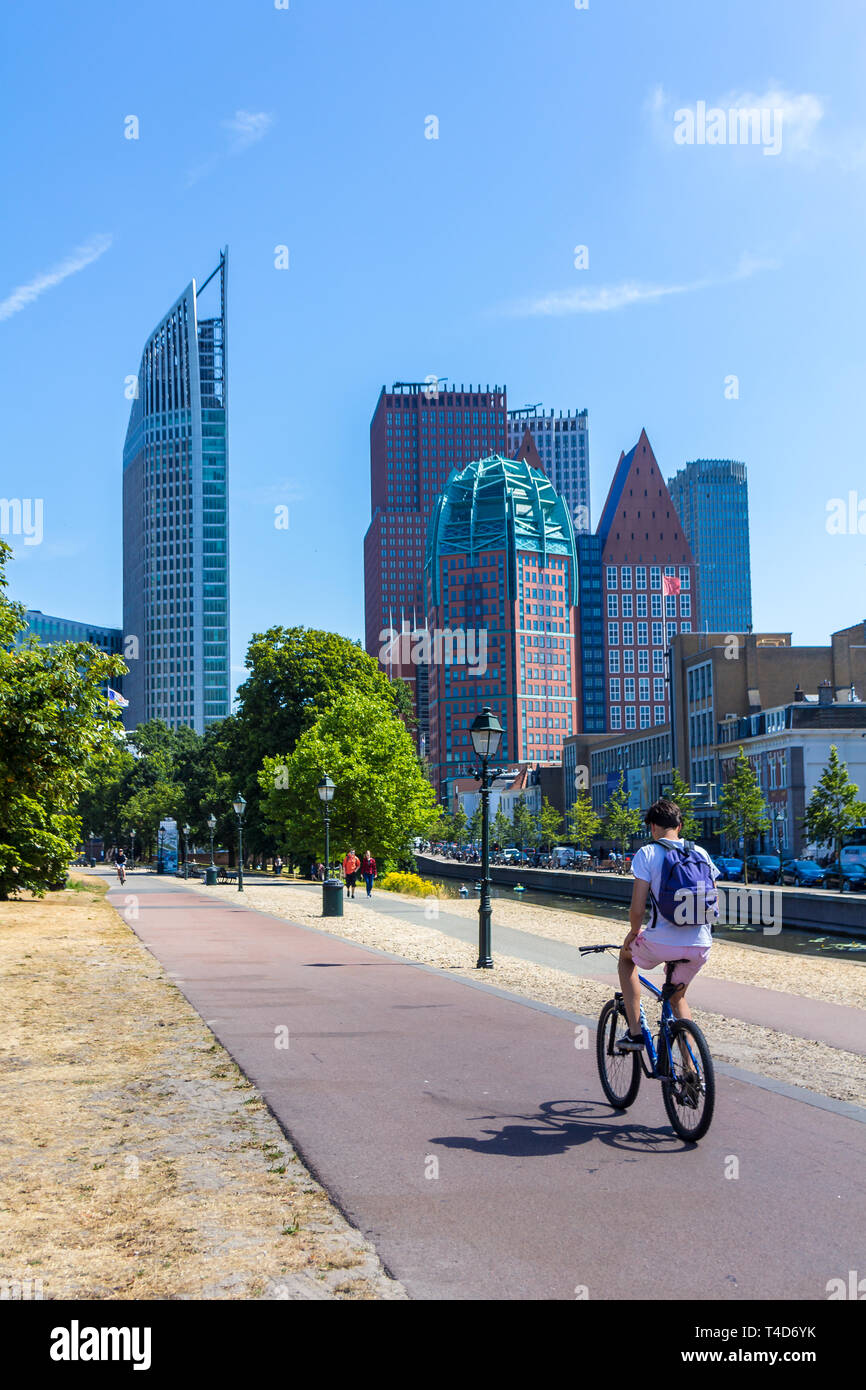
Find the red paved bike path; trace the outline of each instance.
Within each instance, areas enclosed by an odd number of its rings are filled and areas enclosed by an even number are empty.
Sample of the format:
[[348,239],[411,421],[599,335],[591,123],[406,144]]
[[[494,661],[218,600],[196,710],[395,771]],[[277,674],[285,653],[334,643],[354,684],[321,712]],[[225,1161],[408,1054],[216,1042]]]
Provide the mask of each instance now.
[[[684,1145],[669,1130],[658,1084],[644,1080],[637,1102],[626,1116],[614,1112],[601,1097],[593,1047],[576,1049],[574,1021],[261,913],[209,900],[170,881],[137,874],[110,898],[122,912],[126,894],[136,894],[138,915],[132,926],[267,1100],[309,1166],[415,1299],[573,1299],[583,1287],[591,1300],[651,1295],[711,1299],[825,1299],[827,1280],[864,1267],[864,1124],[724,1076],[719,1077],[716,1115],[708,1136],[697,1146]],[[280,1028],[289,1028],[289,1050],[274,1046]]]

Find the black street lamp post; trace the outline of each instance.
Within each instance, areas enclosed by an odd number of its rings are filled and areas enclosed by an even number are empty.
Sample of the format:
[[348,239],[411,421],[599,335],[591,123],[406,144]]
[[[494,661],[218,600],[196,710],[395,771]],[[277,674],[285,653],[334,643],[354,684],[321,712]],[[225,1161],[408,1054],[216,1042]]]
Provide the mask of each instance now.
[[207,820],[210,836],[210,864],[206,870],[205,881],[205,886],[214,886],[217,880],[216,876],[217,872],[214,860],[214,834],[217,824],[216,817],[211,813]]
[[184,871],[184,878],[188,880],[189,872],[189,837],[191,832],[191,828],[187,822],[183,827],[185,846]]
[[[317,792],[323,806],[325,837],[325,852],[326,874],[323,884],[323,916],[342,915],[342,884],[331,879],[329,834],[330,824],[330,806],[336,790],[336,786],[327,774],[317,784]],[[336,889],[340,889],[339,896]]]
[[242,841],[243,819],[246,803],[241,793],[238,793],[236,798],[233,803],[233,807],[238,818],[238,892],[244,892],[243,879],[243,850]]
[[491,920],[489,848],[489,809],[490,777],[488,765],[490,759],[495,758],[498,751],[503,731],[500,723],[489,707],[485,707],[482,713],[476,717],[470,731],[474,749],[481,762],[482,850],[482,874],[479,910],[479,954],[476,969],[493,969],[491,949]]
[[131,868],[135,862],[135,849],[136,829],[132,828],[131,833]]

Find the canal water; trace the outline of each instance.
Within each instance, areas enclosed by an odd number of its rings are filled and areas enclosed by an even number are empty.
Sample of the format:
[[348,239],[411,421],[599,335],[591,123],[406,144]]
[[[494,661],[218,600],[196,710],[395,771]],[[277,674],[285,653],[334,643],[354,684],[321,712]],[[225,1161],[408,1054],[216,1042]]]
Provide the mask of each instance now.
[[[866,943],[840,934],[823,933],[783,927],[777,934],[767,933],[758,927],[730,925],[715,927],[713,935],[718,938],[784,952],[821,958],[830,956],[866,964]],[[516,894],[508,886],[492,884],[491,898],[516,898],[543,907],[599,918],[606,918],[618,924],[614,936],[619,941],[628,930],[628,906],[532,889]],[[461,880],[470,891],[470,895],[477,899],[475,887],[478,877],[478,866],[467,866],[467,876],[463,879],[424,874],[425,878],[441,887],[445,896],[457,897]]]

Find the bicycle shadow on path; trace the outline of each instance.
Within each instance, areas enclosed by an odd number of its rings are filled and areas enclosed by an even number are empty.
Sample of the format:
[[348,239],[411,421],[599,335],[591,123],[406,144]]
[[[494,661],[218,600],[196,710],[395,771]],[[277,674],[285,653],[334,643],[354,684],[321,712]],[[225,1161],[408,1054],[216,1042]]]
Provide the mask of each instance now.
[[622,1114],[602,1101],[551,1100],[541,1103],[535,1115],[479,1115],[478,1121],[512,1121],[517,1123],[503,1123],[499,1129],[486,1129],[481,1132],[491,1137],[451,1136],[431,1137],[429,1142],[447,1148],[518,1158],[558,1155],[596,1140],[612,1148],[632,1151],[636,1154],[668,1155],[673,1152],[697,1148],[681,1140],[664,1124],[657,1128],[642,1124],[624,1124],[617,1117]]

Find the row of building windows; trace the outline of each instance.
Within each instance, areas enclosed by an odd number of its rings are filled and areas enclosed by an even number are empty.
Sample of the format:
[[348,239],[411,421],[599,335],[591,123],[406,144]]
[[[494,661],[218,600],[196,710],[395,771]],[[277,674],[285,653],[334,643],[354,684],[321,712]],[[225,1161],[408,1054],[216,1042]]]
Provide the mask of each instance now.
[[[607,565],[606,570],[606,586],[609,590],[618,588],[618,575],[620,582],[619,587],[626,590],[632,588],[632,579],[634,575],[634,588],[644,591],[647,587],[647,569],[649,568],[651,590],[661,590],[662,566],[655,566]],[[682,590],[688,590],[690,586],[690,570],[688,566],[667,565],[663,567],[664,574],[669,577],[678,576]]]
[[625,724],[622,723],[622,712],[619,706],[611,706],[610,711],[610,728],[613,730],[641,728],[649,728],[653,722],[657,725],[661,725],[666,722],[664,705],[654,707],[654,720],[651,720],[650,706],[639,706],[639,726],[636,720],[636,710],[634,705],[626,705],[625,710]]
[[[677,633],[677,622],[669,621],[664,625],[660,622],[651,622],[652,646],[661,646],[670,641]],[[616,622],[609,622],[607,639],[609,647],[620,646],[620,624]],[[630,646],[634,644],[634,624],[630,622],[622,622],[622,646]],[[637,621],[637,645],[648,645],[648,622]],[[691,632],[691,622],[681,622],[679,630],[683,633]]]
[[[654,618],[662,618],[662,595],[654,593],[649,596],[651,602],[650,613],[647,612],[648,597],[646,593],[638,593],[635,597],[630,592],[620,595],[616,592],[608,592],[607,597],[607,618],[616,618],[620,616],[620,598],[621,596],[621,616],[626,619],[634,617],[643,618],[650,616]],[[677,617],[677,597],[673,595],[664,596],[664,616],[671,619]],[[680,617],[691,618],[691,596],[687,593],[680,593]],[[634,600],[636,596],[636,612]]]

